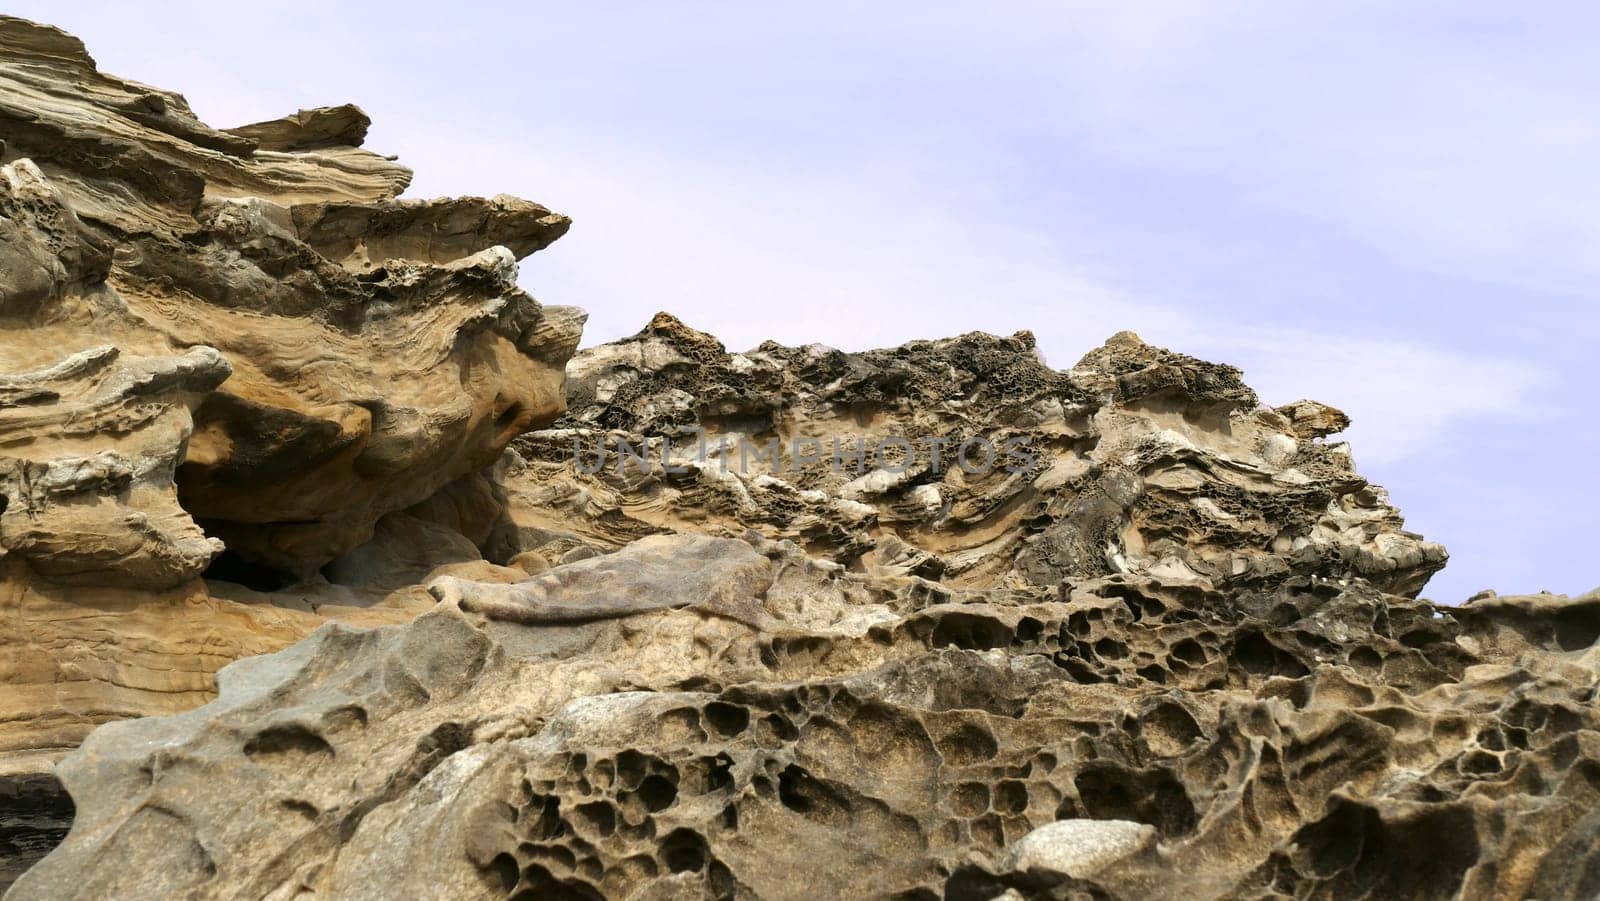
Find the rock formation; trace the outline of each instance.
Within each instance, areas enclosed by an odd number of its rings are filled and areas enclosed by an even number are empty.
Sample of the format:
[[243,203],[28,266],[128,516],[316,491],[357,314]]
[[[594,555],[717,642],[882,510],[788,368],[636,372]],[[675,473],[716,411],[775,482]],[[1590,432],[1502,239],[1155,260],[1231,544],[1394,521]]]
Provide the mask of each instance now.
[[[580,353],[569,366],[571,409],[556,429],[537,431],[515,442],[528,464],[512,482],[521,526],[603,549],[659,530],[740,533],[753,527],[844,564],[883,574],[916,574],[959,587],[1053,587],[1064,579],[1129,574],[1222,589],[1271,584],[1293,575],[1364,579],[1393,594],[1415,595],[1446,559],[1443,548],[1405,532],[1384,491],[1356,475],[1346,445],[1325,443],[1315,423],[1344,414],[1308,400],[1277,410],[1263,407],[1235,370],[1146,345],[1130,332],[1118,335],[1064,373],[1042,363],[1027,332],[1003,338],[980,333],[853,355],[818,346],[788,348],[769,342],[745,354],[728,354],[716,340],[662,314],[637,336]],[[537,545],[538,531],[519,540]]]
[[[44,791],[37,776],[99,723],[128,716],[186,710],[212,696],[212,673],[225,662],[290,644],[333,615],[363,622],[402,622],[433,603],[419,585],[401,593],[349,560],[409,508],[439,511],[472,488],[515,435],[562,414],[564,363],[578,344],[583,315],[571,308],[543,307],[515,286],[516,261],[562,235],[568,219],[518,198],[397,200],[410,171],[360,146],[368,120],[354,106],[315,110],[226,132],[199,123],[180,96],[99,73],[79,41],[52,28],[0,16],[0,675],[0,809]],[[450,524],[426,523],[474,549]]]
[[[198,123],[178,97],[101,75],[69,36],[0,18],[0,123],[6,143],[0,253],[0,664],[9,690],[1,711],[0,880],[66,836],[5,898],[1196,898],[1593,897],[1600,893],[1600,596],[1480,597],[1454,608],[1416,599],[1446,553],[1405,528],[1385,492],[1356,473],[1339,410],[1311,401],[1266,407],[1233,370],[1116,335],[1066,371],[1046,366],[1029,335],[970,335],[860,353],[768,343],[742,354],[662,313],[634,337],[574,353],[582,314],[539,305],[513,286],[513,260],[559,237],[567,220],[519,199],[399,201],[405,170],[360,148],[367,120],[355,107],[333,107],[221,132]],[[42,773],[80,740],[55,769],[76,810]]]

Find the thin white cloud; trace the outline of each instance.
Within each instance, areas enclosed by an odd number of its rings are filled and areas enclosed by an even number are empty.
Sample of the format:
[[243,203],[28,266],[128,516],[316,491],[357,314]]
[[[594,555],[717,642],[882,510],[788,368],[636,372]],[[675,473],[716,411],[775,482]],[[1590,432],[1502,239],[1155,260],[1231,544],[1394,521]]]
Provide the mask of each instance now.
[[1074,53],[1063,54],[1053,74],[1061,99],[1051,112],[1083,129],[1103,151],[1176,171],[1199,171],[1237,182],[1256,201],[1331,220],[1405,263],[1571,295],[1590,294],[1600,276],[1600,196],[1593,191],[1593,162],[1600,153],[1600,129],[1592,115],[1600,78],[1589,42],[1575,39],[1596,16],[1579,5],[1536,12],[1431,1],[1418,4],[1257,2],[1108,4],[1099,10],[1076,10]]
[[1536,405],[1537,389],[1550,378],[1540,367],[1514,361],[1481,358],[1401,339],[1322,334],[1299,329],[1240,325],[1231,330],[1198,335],[1198,344],[1209,354],[1244,367],[1248,381],[1266,402],[1276,405],[1307,397],[1330,403],[1351,414],[1355,423],[1345,438],[1351,442],[1358,463],[1391,464],[1426,453],[1454,427],[1470,420],[1531,421],[1551,414]]

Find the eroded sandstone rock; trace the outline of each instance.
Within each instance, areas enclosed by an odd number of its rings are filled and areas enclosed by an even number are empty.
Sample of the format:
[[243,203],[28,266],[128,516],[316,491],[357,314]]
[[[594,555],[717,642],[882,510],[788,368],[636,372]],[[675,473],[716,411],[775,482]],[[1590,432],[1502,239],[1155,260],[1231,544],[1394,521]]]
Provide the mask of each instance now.
[[[605,617],[582,621],[472,614],[455,594],[412,625],[359,631],[332,624],[295,648],[225,668],[217,701],[189,714],[106,725],[58,770],[80,807],[69,839],[16,886],[19,898],[85,898],[112,895],[383,898],[435,892],[441,897],[993,897],[1014,889],[1026,896],[1584,897],[1592,892],[1600,784],[1595,597],[1527,599],[1458,612],[1380,592],[1367,583],[1289,577],[1275,587],[1227,592],[1124,574],[1042,588],[954,590],[918,577],[851,573],[786,541],[724,546],[727,563],[709,564],[703,539],[673,535],[549,571],[568,606],[588,601]],[[672,559],[716,582],[714,605],[615,611],[610,579],[592,579],[595,560]],[[1099,831],[1058,855],[1034,834],[1083,820],[1132,823],[1107,841]],[[770,577],[739,576],[753,550]]]
[[363,623],[400,622],[433,605],[420,580],[440,567],[485,580],[499,575],[476,548],[487,536],[454,535],[470,550],[450,557],[448,540],[423,542],[416,573],[398,584],[370,547],[381,528],[391,550],[411,522],[435,539],[453,528],[430,519],[458,483],[480,477],[516,434],[562,413],[564,365],[578,343],[584,314],[572,308],[542,306],[515,286],[516,261],[562,235],[567,218],[516,197],[398,200],[411,172],[391,159],[361,148],[368,120],[355,106],[321,109],[225,132],[199,122],[180,95],[100,73],[79,40],[52,28],[0,15],[0,678],[0,776],[35,777],[96,724],[121,717],[188,710],[212,696],[211,673],[232,659],[281,648],[331,617]]
[[129,356],[175,357],[200,344],[216,349],[231,371],[225,382],[199,391],[194,427],[176,477],[183,504],[233,554],[301,578],[368,539],[378,518],[423,501],[451,481],[487,467],[516,433],[561,414],[563,364],[578,342],[583,315],[572,309],[544,308],[515,286],[516,258],[542,248],[566,231],[567,218],[517,198],[400,201],[409,170],[360,146],[367,119],[354,106],[309,111],[281,120],[218,133],[196,120],[181,97],[99,73],[77,40],[47,27],[7,18],[0,26],[0,120],[7,163],[0,185],[8,264],[0,288],[5,370],[36,369],[110,343]]
[[[539,305],[514,287],[515,259],[560,237],[566,218],[516,198],[401,201],[405,168],[361,148],[367,117],[346,105],[220,132],[197,121],[179,96],[99,74],[79,42],[55,30],[0,16],[0,678],[0,884],[73,828],[5,898],[946,898],[1593,897],[1600,892],[1600,596],[1479,597],[1456,609],[1415,598],[1445,552],[1411,532],[1334,436],[1349,418],[1316,401],[1265,407],[1234,369],[1155,347],[1124,331],[1061,372],[1040,361],[1031,335],[971,335],[860,353],[768,343],[741,354],[663,313],[634,337],[574,354],[583,314]],[[999,449],[988,465],[961,465],[971,438]]]
[[[222,897],[819,897],[1583,897],[1592,890],[1599,779],[1600,598],[1488,598],[1448,609],[1406,596],[1444,559],[1441,550],[1404,531],[1383,493],[1354,474],[1348,453],[1258,402],[1236,373],[1118,336],[1066,373],[1039,364],[1026,337],[973,336],[857,355],[772,345],[742,356],[664,316],[639,336],[578,355],[568,419],[524,438],[487,485],[469,480],[404,515],[470,533],[507,567],[428,576],[437,607],[412,624],[365,631],[332,624],[292,649],[228,667],[217,702],[182,716],[114,724],[100,730],[58,770],[80,807],[73,834],[17,888],[44,898],[146,893]],[[593,423],[641,447],[675,439],[686,424],[751,438],[1008,430],[1043,448],[1037,464],[999,478],[930,466],[859,474],[771,458],[744,472],[689,453],[597,472],[568,443]]]

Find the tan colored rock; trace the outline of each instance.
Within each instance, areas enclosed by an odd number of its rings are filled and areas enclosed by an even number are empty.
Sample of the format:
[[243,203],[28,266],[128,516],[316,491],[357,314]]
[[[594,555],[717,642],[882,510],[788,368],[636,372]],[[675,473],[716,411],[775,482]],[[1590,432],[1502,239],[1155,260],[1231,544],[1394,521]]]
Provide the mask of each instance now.
[[398,200],[411,172],[389,158],[360,148],[368,120],[355,106],[326,108],[224,132],[199,122],[180,95],[100,73],[79,40],[50,27],[0,15],[0,673],[0,774],[35,777],[101,721],[192,708],[213,695],[211,673],[233,659],[282,648],[330,618],[365,624],[403,621],[434,604],[422,583],[447,572],[489,582],[525,575],[483,560],[503,503],[482,476],[516,434],[562,414],[564,365],[581,336],[582,311],[541,305],[516,287],[517,261],[563,234],[568,219],[517,197]]
[[[1414,599],[1445,551],[1404,529],[1398,512],[1329,436],[1349,421],[1312,401],[1267,409],[1238,372],[1117,334],[1065,372],[1044,366],[1030,333],[969,335],[862,353],[768,343],[742,354],[662,313],[637,335],[575,356],[581,312],[540,306],[513,286],[515,258],[560,236],[565,217],[516,199],[397,200],[409,172],[360,147],[368,122],[356,107],[323,108],[223,132],[198,123],[180,97],[102,75],[72,37],[0,16],[0,680],[0,886],[69,833],[5,898],[478,898],[1593,897],[1600,888],[1600,596],[1479,597],[1459,610]],[[959,450],[976,437],[999,451],[976,468]],[[833,461],[838,441],[865,441],[873,457]]]
[[696,607],[736,616],[740,600],[760,594],[771,581],[769,563],[742,542],[699,536],[663,535],[642,539],[615,553],[575,561],[513,584],[488,584],[447,576],[433,581],[428,589],[440,601],[495,620],[531,625],[629,617],[654,610]]
[[568,219],[516,198],[401,201],[394,198],[410,177],[403,167],[358,147],[367,121],[354,106],[313,111],[224,133],[195,120],[180,97],[99,73],[76,39],[42,26],[8,18],[0,28],[0,123],[6,128],[8,204],[25,215],[4,227],[30,231],[4,252],[16,256],[0,289],[7,332],[29,335],[29,348],[8,347],[2,362],[11,370],[50,365],[73,353],[110,343],[126,354],[163,357],[202,343],[219,351],[233,374],[201,398],[176,482],[185,507],[233,553],[299,578],[366,541],[379,517],[424,501],[448,483],[491,465],[511,438],[563,410],[562,366],[579,341],[582,313],[541,306],[515,286],[516,261],[564,233]]
[[113,345],[103,345],[78,353],[50,366],[0,378],[0,492],[0,560],[23,560],[33,574],[64,584],[116,582],[131,588],[167,589],[198,578],[223,545],[205,536],[179,504],[173,476],[191,429],[191,409],[229,375],[229,365],[215,350],[202,346],[180,356],[156,358],[123,358]]
[[1286,417],[1290,421],[1290,426],[1298,437],[1305,439],[1321,438],[1344,431],[1350,424],[1350,418],[1341,411],[1325,404],[1307,400],[1302,400],[1291,404],[1276,408],[1276,412]]

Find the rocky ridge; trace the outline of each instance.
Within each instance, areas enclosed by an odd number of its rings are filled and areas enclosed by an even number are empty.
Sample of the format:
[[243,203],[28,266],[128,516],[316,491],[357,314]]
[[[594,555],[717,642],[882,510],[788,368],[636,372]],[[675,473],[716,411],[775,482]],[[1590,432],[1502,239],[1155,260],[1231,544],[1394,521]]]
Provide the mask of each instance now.
[[575,353],[582,314],[539,304],[514,287],[514,260],[559,237],[566,218],[517,199],[399,200],[408,172],[361,147],[367,119],[348,105],[220,132],[197,122],[180,97],[100,74],[74,38],[0,17],[0,231],[0,666],[8,685],[0,736],[0,878],[49,849],[72,813],[44,768],[81,741],[53,771],[77,805],[70,832],[5,898],[1074,897],[1591,897],[1600,892],[1600,596],[1480,597],[1451,608],[1415,598],[1445,560],[1354,467],[1340,411],[1312,401],[1266,407],[1234,370],[1116,335],[1065,371],[1044,364],[1029,334],[965,336],[861,353],[769,343],[740,354],[663,313],[633,337]]

